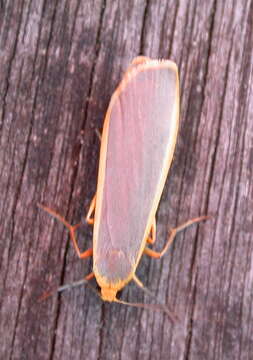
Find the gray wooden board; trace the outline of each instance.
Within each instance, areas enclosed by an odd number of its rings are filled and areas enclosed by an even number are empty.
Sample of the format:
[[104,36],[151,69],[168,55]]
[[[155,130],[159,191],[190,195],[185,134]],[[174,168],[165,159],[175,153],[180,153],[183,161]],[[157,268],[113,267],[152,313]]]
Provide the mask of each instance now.
[[[0,359],[207,359],[252,359],[253,349],[253,243],[252,234],[253,186],[252,179],[253,157],[253,1],[140,0],[136,1],[91,0],[71,1],[8,0],[0,2],[0,180],[1,191],[0,212]],[[161,261],[144,257],[136,273],[146,286],[156,294],[158,303],[169,303],[180,318],[174,326],[163,313],[103,303],[85,285],[40,302],[41,295],[64,284],[81,278],[91,270],[91,260],[83,261],[78,259],[62,225],[37,208],[37,202],[42,202],[57,210],[73,223],[79,222],[86,212],[96,188],[99,150],[99,140],[94,130],[101,128],[110,97],[131,60],[140,54],[156,58],[170,58],[178,64],[180,72],[181,98],[180,132],[173,163],[160,205],[157,218],[157,241],[153,249],[162,249],[169,228],[200,214],[214,214],[212,220],[182,232]],[[151,299],[132,283],[122,293],[123,300],[150,303]],[[92,229],[85,225],[79,233],[79,245],[83,250],[91,246]]]

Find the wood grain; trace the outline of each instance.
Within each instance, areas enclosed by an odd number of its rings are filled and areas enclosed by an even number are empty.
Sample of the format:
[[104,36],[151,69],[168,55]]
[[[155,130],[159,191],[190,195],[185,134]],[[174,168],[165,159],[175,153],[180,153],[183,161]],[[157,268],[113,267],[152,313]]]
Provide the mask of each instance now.
[[[195,359],[234,359],[251,360],[253,351],[253,240],[253,181],[253,1],[181,0],[153,0],[123,1],[101,0],[43,1],[7,0],[0,3],[0,183],[1,190],[0,213],[0,359]],[[181,101],[180,133],[173,164],[159,208],[157,242],[153,248],[159,250],[165,242],[168,228],[200,214],[213,214],[212,220],[187,230],[178,236],[167,255],[161,261],[143,257],[137,274],[150,290],[156,294],[158,302],[170,304],[180,319],[174,326],[163,313],[103,303],[85,286],[39,302],[40,295],[65,283],[80,279],[91,270],[91,261],[78,260],[64,227],[37,208],[37,201],[52,206],[74,224],[82,218],[96,189],[99,143],[95,130],[101,128],[110,97],[131,60],[140,54],[155,58],[169,58],[177,63],[180,69]],[[131,283],[122,293],[123,300],[153,302]],[[79,235],[80,248],[85,249],[91,245],[92,229],[85,225]]]

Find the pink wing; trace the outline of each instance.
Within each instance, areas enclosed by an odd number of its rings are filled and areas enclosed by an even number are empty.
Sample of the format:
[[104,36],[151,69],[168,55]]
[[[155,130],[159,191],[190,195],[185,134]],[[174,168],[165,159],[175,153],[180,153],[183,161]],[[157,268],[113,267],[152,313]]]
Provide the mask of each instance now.
[[179,94],[177,72],[176,65],[169,61],[152,61],[131,67],[117,91],[117,96],[112,97],[109,124],[106,157],[99,165],[104,171],[104,181],[100,184],[101,188],[100,197],[96,199],[101,205],[98,224],[96,231],[97,237],[94,241],[94,271],[107,279],[109,283],[114,283],[125,279],[130,275],[133,268],[138,263],[139,255],[144,243],[144,236],[151,229],[147,229],[148,222],[152,213],[156,211],[167,174],[173,155],[178,126],[178,98]]

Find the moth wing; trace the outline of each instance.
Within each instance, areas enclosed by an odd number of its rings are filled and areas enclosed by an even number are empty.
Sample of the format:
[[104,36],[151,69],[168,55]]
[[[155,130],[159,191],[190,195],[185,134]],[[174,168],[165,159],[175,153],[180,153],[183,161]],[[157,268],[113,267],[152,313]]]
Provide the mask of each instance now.
[[149,233],[152,221],[155,215],[174,152],[178,128],[179,102],[179,88],[177,66],[170,61],[145,60],[130,66],[118,88],[113,95],[106,116],[103,132],[100,156],[93,244],[94,248],[94,272],[105,278],[111,283],[117,282],[127,278],[134,272],[144,249],[146,239]]

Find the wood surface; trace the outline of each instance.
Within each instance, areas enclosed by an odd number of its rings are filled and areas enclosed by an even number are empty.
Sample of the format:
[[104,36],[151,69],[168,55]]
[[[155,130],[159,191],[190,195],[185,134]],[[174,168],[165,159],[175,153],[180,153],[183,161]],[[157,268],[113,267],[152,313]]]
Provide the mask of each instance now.
[[[253,0],[211,0],[119,0],[6,0],[0,2],[0,231],[0,359],[101,359],[134,359],[251,360],[253,352],[253,180]],[[180,131],[173,163],[161,201],[157,217],[157,241],[153,248],[159,251],[165,243],[168,229],[198,215],[212,214],[213,218],[207,222],[188,229],[179,235],[163,259],[157,260],[144,256],[136,274],[156,296],[158,303],[167,303],[180,318],[174,326],[165,314],[116,304],[103,303],[89,288],[82,286],[40,302],[41,295],[63,284],[78,280],[91,271],[91,260],[83,261],[78,259],[64,227],[37,207],[38,202],[51,206],[73,223],[79,222],[84,216],[95,192],[100,144],[95,129],[101,130],[110,97],[131,60],[140,54],[155,58],[168,58],[179,64],[181,95]],[[132,283],[123,290],[121,297],[127,301],[153,303],[151,299]],[[92,228],[85,224],[79,232],[80,249],[91,247]]]

